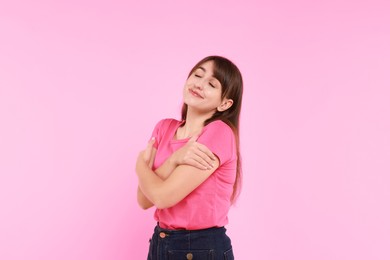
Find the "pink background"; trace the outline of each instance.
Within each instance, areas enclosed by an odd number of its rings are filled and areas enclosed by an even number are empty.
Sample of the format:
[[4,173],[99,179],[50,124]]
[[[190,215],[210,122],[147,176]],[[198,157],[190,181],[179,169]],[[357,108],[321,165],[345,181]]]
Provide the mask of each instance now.
[[233,60],[243,72],[245,87],[241,131],[244,172],[244,187],[239,201],[231,211],[228,232],[232,239],[237,259],[292,260],[384,260],[390,259],[390,32],[390,5],[386,1],[204,1],[81,1],[1,1],[0,13],[0,260],[69,260],[146,259],[148,241],[155,223],[152,217],[152,210],[142,211],[136,204],[136,180],[134,165],[137,154],[145,145],[156,122],[164,117],[178,117],[181,103],[181,90],[188,72],[195,62],[210,54],[224,55]]

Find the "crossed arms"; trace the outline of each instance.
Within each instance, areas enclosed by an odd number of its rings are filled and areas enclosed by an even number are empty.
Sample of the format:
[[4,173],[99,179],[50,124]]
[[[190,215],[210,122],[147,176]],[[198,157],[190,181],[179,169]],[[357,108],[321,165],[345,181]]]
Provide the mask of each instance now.
[[218,157],[213,154],[207,147],[197,142],[194,136],[181,148],[175,152],[158,168],[152,172],[152,167],[157,150],[153,147],[154,139],[149,142],[145,150],[141,151],[136,162],[136,171],[139,183],[137,193],[137,200],[141,208],[145,209],[149,208],[153,205],[160,209],[172,207],[183,199],[202,183],[218,168],[220,163]]

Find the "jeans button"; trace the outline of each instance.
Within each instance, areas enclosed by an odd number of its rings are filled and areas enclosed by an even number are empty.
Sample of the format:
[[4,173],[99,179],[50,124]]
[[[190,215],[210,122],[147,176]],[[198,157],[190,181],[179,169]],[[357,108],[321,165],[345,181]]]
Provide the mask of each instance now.
[[161,239],[162,238],[165,238],[166,237],[166,233],[162,232],[161,231],[159,235]]
[[193,258],[193,254],[191,253],[187,253],[186,257],[188,260],[192,260]]

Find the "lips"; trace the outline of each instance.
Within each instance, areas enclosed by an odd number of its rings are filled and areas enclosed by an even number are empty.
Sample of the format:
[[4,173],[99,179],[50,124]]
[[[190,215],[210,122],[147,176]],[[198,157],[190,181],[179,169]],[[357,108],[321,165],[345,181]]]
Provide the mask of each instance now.
[[203,96],[198,92],[192,89],[189,89],[189,91],[193,96],[198,97],[203,99]]

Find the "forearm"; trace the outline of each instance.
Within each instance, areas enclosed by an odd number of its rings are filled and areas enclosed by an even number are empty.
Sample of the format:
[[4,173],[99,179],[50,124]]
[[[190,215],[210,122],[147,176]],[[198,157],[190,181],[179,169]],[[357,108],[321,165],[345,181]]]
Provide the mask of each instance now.
[[177,165],[174,160],[172,154],[163,164],[154,171],[162,180],[166,180],[169,176],[174,170],[177,166]]
[[[177,167],[171,155],[159,168],[158,168],[152,173],[150,173],[157,176],[162,180],[166,180],[176,167]],[[139,206],[143,209],[147,209],[155,205],[154,204],[154,203],[149,200],[142,191],[138,185],[137,192],[137,199]],[[149,163],[149,170],[152,166],[151,163],[150,165]]]
[[219,164],[215,165],[214,168],[206,170],[201,170],[189,165],[181,165],[175,168],[171,175],[165,180],[160,179],[144,162],[138,161],[136,168],[139,182],[139,186],[141,190],[151,203],[152,203],[159,209],[167,208],[173,206],[183,199],[211,175],[219,166]]
[[143,193],[139,186],[137,188],[137,199],[139,206],[143,209],[147,209],[155,205],[143,194]]
[[[171,160],[167,159],[159,168],[154,171],[155,174],[162,180],[166,180],[176,167],[176,166]],[[150,208],[150,207],[154,206],[153,202],[152,202],[146,197],[138,185],[137,192],[137,201],[141,208],[146,209]]]
[[[181,149],[171,154],[164,162],[161,166],[154,170],[152,170],[152,165],[154,161],[154,157],[156,153],[155,149],[152,150],[153,159],[149,160],[147,155],[145,160],[145,152],[141,153],[137,162],[136,171],[139,179],[138,202],[142,208],[147,208],[153,205],[159,208],[168,207],[173,205],[183,198],[179,195],[178,197],[177,188],[183,185],[169,181],[170,185],[165,185],[167,180],[179,169],[186,165],[186,169],[190,169],[190,171],[197,170],[199,177],[215,167],[215,159],[212,153],[205,148],[194,142],[191,142],[188,149],[187,144],[185,149]],[[186,179],[187,174],[181,176]],[[181,175],[179,172],[175,175]],[[201,163],[206,163],[206,166]],[[187,186],[190,187],[193,183]],[[191,166],[194,167],[192,170]]]
[[163,180],[145,164],[140,163],[140,165],[138,165],[136,170],[138,178],[139,188],[138,195],[140,195],[139,199],[144,205],[148,205],[150,203],[145,202],[145,199],[149,201],[149,202],[159,208],[159,199],[166,196],[161,195],[164,180]]

